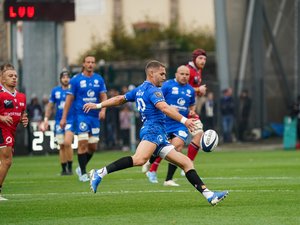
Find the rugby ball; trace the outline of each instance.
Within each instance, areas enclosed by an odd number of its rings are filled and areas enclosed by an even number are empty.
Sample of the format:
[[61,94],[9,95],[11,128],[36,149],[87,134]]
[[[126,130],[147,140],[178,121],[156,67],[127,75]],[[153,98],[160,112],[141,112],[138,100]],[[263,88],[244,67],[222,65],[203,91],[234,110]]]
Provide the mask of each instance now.
[[206,152],[211,152],[215,149],[218,144],[218,139],[219,141],[218,135],[215,130],[209,129],[204,132],[200,140],[200,145],[203,151]]

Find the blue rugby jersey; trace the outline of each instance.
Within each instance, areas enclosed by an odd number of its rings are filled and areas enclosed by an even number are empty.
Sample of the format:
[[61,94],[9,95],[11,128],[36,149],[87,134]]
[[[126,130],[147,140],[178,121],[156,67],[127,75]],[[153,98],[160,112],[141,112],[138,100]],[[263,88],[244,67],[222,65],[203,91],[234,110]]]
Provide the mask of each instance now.
[[[67,94],[67,93],[69,90],[68,89],[64,89],[60,86],[59,86],[52,88],[51,94],[49,100],[51,103],[55,104],[56,109],[55,120],[56,122],[57,120],[58,124],[62,117],[64,107]],[[72,104],[67,116],[67,120],[73,120],[74,110],[73,104]]]
[[127,101],[131,101],[131,102],[135,101],[137,110],[138,110],[141,116],[141,118],[144,123],[144,125],[149,124],[151,127],[151,123],[164,123],[164,120],[166,116],[158,109],[155,106],[158,102],[165,101],[164,97],[162,93],[161,89],[155,86],[150,82],[149,81],[145,81],[145,82],[136,88],[129,92],[125,94],[125,97]]
[[101,75],[95,73],[90,77],[86,76],[81,73],[73,77],[70,81],[70,90],[67,94],[72,94],[74,97],[74,103],[75,110],[77,115],[88,115],[96,117],[98,117],[99,111],[100,110],[91,110],[87,113],[83,113],[83,105],[90,102],[93,103],[97,103],[101,101],[100,98],[100,93],[108,92],[107,91],[106,86],[104,82],[104,80]]
[[[169,105],[177,109],[180,114],[186,117],[188,117],[189,112],[189,108],[190,106],[195,104],[195,94],[194,90],[192,86],[188,84],[184,85],[179,84],[176,80],[177,79],[172,79],[165,82],[164,83],[162,87],[162,91],[166,101]],[[171,117],[166,117],[165,122],[166,126],[168,129],[178,127],[176,126],[181,126],[181,123],[170,118]]]

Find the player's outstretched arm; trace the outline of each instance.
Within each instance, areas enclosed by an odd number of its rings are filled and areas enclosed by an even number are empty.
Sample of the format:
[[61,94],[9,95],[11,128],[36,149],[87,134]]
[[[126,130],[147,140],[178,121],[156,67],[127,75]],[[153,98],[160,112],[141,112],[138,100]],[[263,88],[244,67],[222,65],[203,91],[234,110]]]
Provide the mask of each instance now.
[[114,97],[113,97],[102,102],[97,104],[95,103],[86,103],[83,107],[84,112],[86,113],[90,111],[92,109],[100,109],[105,107],[109,107],[121,105],[127,102],[124,95],[119,95]]

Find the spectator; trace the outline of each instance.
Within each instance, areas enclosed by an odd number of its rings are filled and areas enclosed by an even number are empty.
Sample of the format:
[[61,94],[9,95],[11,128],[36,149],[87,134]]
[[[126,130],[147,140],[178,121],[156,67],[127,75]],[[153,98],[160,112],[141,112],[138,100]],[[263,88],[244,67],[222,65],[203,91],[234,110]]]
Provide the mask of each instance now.
[[243,90],[240,96],[239,101],[239,108],[238,113],[239,111],[238,118],[238,140],[242,142],[245,141],[245,134],[248,128],[250,112],[251,110],[251,105],[252,101],[250,97],[249,96],[248,90]]
[[129,105],[125,104],[124,105],[124,106],[120,112],[119,116],[120,126],[120,137],[122,140],[122,150],[124,151],[128,151],[130,142],[129,144],[130,133],[131,121],[132,113],[130,110]]
[[38,99],[36,95],[37,94],[32,94],[30,103],[27,108],[28,108],[28,116],[30,120],[30,121],[34,122],[38,122],[42,121],[42,117],[43,111]]
[[300,147],[300,94],[297,98],[296,103],[295,101],[291,107],[290,115],[292,118],[296,118],[297,120],[297,124],[296,133],[297,141],[296,148],[299,149]]
[[232,133],[234,121],[234,115],[235,105],[234,100],[232,96],[232,88],[228,88],[224,90],[223,91],[223,96],[221,97],[220,106],[221,114],[222,118],[223,138],[224,143],[230,143],[233,141],[232,137]]
[[[106,122],[106,141],[105,141],[107,149],[108,148],[113,148],[117,146],[118,131],[119,123],[119,108],[117,107],[107,108],[107,110],[105,124]],[[110,98],[119,95],[119,92],[115,89],[110,89],[108,92],[108,97]]]
[[[49,96],[46,94],[44,94],[42,98],[42,105],[41,103],[42,109],[42,115],[45,116],[45,114],[48,102],[49,102]],[[48,118],[48,119],[52,119],[53,117],[52,118]]]
[[214,96],[213,92],[208,92],[207,96],[204,103],[202,107],[201,114],[201,120],[203,123],[204,130],[213,129],[214,131],[215,127],[215,117],[216,113],[215,112],[216,108],[216,104],[214,98]]

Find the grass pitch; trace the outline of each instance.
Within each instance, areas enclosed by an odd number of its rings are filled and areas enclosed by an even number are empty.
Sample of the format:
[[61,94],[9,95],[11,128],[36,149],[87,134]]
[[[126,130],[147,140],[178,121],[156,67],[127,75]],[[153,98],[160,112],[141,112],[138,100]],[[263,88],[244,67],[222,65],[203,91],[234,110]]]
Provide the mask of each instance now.
[[[218,151],[211,153],[199,152],[194,165],[210,190],[229,190],[229,196],[217,206],[213,207],[196,191],[178,171],[175,176],[181,187],[164,187],[162,184],[166,175],[167,163],[163,160],[158,172],[159,184],[150,184],[139,167],[125,170],[110,174],[104,178],[95,195],[90,192],[88,183],[79,182],[76,175],[63,177],[59,175],[60,168],[57,155],[47,156],[15,157],[13,163],[3,187],[3,196],[10,200],[0,202],[0,224],[52,225],[77,224],[102,224],[106,225],[115,224],[182,224],[187,225],[194,224],[251,225],[255,224],[268,225],[276,224],[285,225],[300,225],[300,151],[268,150],[253,150],[241,151],[236,150],[232,151]],[[95,154],[87,168],[101,167],[119,158],[131,154],[117,151],[108,151]],[[75,163],[74,167],[78,166],[76,157]]]

